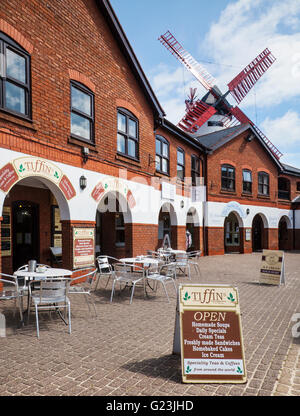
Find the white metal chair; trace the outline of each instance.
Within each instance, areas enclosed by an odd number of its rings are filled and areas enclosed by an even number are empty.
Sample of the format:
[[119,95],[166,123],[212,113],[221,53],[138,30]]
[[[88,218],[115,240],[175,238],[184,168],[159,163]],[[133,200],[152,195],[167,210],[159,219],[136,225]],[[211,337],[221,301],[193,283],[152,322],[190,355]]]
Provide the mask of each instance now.
[[177,275],[177,269],[178,269],[184,273],[185,276],[187,270],[187,275],[190,281],[191,279],[190,266],[187,253],[176,253],[175,258],[176,269],[175,278]]
[[61,264],[62,262],[62,248],[60,247],[50,247],[51,257],[52,255],[52,261],[56,264]]
[[114,271],[112,266],[109,261],[114,262],[119,262],[119,260],[113,257],[104,255],[101,255],[96,258],[97,273],[98,275],[96,282],[94,291],[95,290],[96,291],[99,283],[102,278],[107,278],[106,285],[105,283],[105,288],[106,288],[109,282],[110,278],[114,275]]
[[194,267],[196,273],[198,273],[202,277],[199,265],[197,260],[200,258],[202,252],[200,251],[202,250],[197,250],[199,251],[192,251],[187,253],[188,255],[188,263],[192,266]]
[[130,286],[131,290],[130,305],[132,302],[133,296],[135,288],[138,283],[142,282],[144,283],[145,276],[143,268],[134,264],[122,263],[116,263],[114,266],[114,276],[111,293],[110,302],[112,302],[116,283],[119,283],[121,288],[122,283],[124,283],[125,287]]
[[93,306],[95,314],[97,317],[97,312],[91,293],[93,282],[95,281],[95,277],[97,270],[96,268],[91,270],[91,267],[79,269],[73,273],[79,273],[81,274],[71,279],[69,290],[69,295],[80,294],[84,296],[90,312],[90,306],[88,301],[88,297],[89,298]]
[[14,316],[17,309],[18,308],[19,309],[20,317],[21,322],[23,322],[23,294],[22,290],[19,286],[18,283],[18,279],[14,276],[2,273],[0,275],[1,276],[0,283],[1,286],[0,291],[0,300],[14,300]]
[[170,263],[161,266],[158,273],[149,273],[147,276],[147,280],[152,280],[155,284],[155,288],[152,289],[155,291],[157,290],[157,283],[161,283],[163,286],[166,295],[168,300],[168,302],[170,302],[166,287],[167,282],[168,283],[172,283],[174,287],[176,295],[177,293],[177,288],[175,282],[176,263]]
[[[55,310],[59,313],[61,318],[60,309],[62,308],[68,310],[68,321],[69,333],[71,333],[71,313],[70,302],[68,296],[68,291],[71,278],[55,278],[38,281],[39,285],[34,291],[32,288],[36,281],[32,281],[29,283],[30,301],[28,313],[28,323],[29,321],[31,301],[34,304],[36,320],[37,336],[39,339],[39,321],[38,314],[39,310],[49,310],[47,311]],[[63,319],[65,323],[67,322]]]

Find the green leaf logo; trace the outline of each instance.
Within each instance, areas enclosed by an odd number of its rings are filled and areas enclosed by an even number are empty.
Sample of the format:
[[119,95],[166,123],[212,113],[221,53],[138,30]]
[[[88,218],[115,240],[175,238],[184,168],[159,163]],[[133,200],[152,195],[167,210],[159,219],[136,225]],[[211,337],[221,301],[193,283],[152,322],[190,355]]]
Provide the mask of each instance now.
[[19,166],[19,172],[21,173],[25,171],[25,169],[22,164]]
[[108,184],[106,182],[104,187],[105,187],[106,190],[108,188]]
[[227,296],[227,299],[233,302],[235,301],[235,300],[232,293],[230,293],[228,298]]
[[58,179],[59,177],[59,175],[57,171],[55,171],[54,176],[54,177]]
[[186,292],[184,296],[183,300],[187,301],[188,300],[191,298],[188,294],[188,292]]
[[242,371],[240,367],[238,365],[237,369],[237,373],[242,374]]
[[189,366],[189,364],[186,368],[186,374],[189,374],[192,370]]

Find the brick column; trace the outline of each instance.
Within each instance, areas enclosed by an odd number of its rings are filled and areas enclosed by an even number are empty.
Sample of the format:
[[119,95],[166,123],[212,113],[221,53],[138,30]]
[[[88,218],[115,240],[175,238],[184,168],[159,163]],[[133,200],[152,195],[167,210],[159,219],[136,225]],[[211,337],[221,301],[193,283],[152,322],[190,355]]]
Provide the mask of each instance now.
[[[2,258],[1,243],[0,246],[0,270],[2,273]],[[1,241],[1,223],[3,219],[2,215],[0,218],[0,243]],[[0,289],[2,289],[2,285],[0,282]]]
[[207,250],[207,254],[210,255],[220,255],[224,254],[224,227],[206,227],[205,232],[206,232]]
[[95,228],[96,222],[92,221],[87,222],[79,221],[61,220],[62,226],[62,267],[66,269],[73,270],[73,228]]

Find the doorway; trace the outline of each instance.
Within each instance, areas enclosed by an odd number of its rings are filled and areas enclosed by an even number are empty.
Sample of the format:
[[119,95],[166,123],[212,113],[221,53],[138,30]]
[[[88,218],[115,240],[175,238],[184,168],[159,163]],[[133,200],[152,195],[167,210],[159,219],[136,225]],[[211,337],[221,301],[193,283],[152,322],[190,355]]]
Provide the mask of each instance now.
[[252,229],[252,251],[262,251],[264,247],[263,246],[264,225],[261,217],[258,213],[254,218],[253,220]]
[[278,230],[279,246],[279,250],[287,250],[290,248],[289,245],[289,240],[288,225],[286,220],[283,216],[280,220]]
[[13,231],[12,235],[13,239],[13,270],[15,270],[32,259],[39,261],[39,209],[38,205],[28,201],[17,201],[12,204]]

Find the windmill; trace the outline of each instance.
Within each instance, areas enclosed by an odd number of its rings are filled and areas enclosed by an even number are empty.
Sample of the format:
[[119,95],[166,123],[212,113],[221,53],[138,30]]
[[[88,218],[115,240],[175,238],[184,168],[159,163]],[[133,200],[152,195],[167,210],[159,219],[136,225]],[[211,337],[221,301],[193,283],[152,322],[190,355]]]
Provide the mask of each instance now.
[[178,125],[183,130],[189,133],[195,134],[209,120],[215,119],[209,122],[216,126],[228,128],[244,123],[249,123],[269,148],[278,160],[283,154],[271,142],[253,122],[247,117],[239,107],[230,105],[226,98],[229,93],[238,104],[243,100],[250,90],[276,59],[272,54],[268,48],[263,51],[230,82],[227,84],[228,90],[224,95],[216,85],[216,81],[211,74],[187,52],[169,31],[164,34],[159,37],[160,42],[189,70],[208,92],[202,99],[196,99],[196,89],[190,89],[190,95],[186,101],[186,113]]

